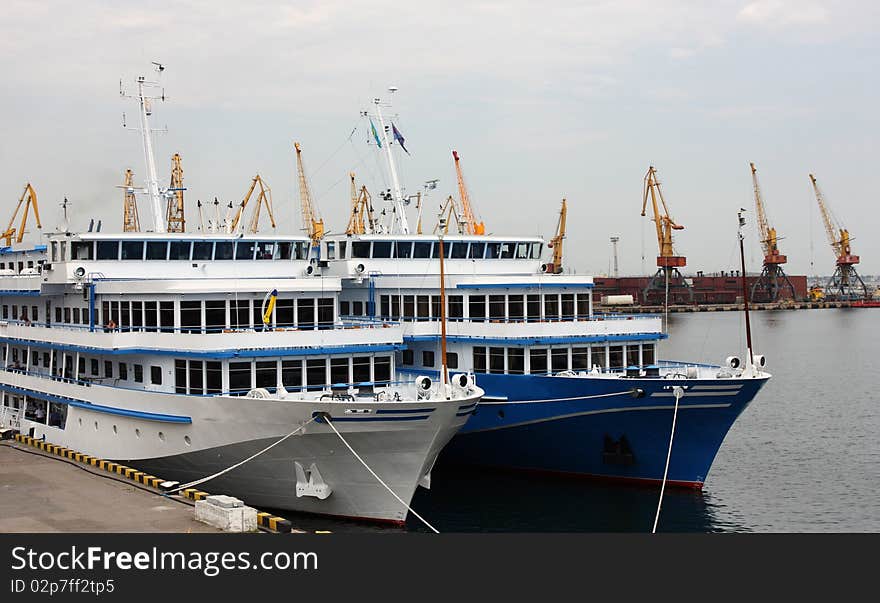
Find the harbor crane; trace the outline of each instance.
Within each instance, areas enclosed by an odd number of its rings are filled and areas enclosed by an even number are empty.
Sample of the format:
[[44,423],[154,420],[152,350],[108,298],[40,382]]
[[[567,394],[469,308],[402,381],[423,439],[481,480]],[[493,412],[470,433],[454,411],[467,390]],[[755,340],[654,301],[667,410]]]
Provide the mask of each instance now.
[[461,208],[460,215],[461,221],[460,234],[481,235],[485,234],[485,226],[483,222],[476,219],[464,179],[460,163],[460,158],[456,150],[452,151],[455,164]]
[[[664,303],[685,301],[684,297],[685,293],[689,302],[693,302],[693,290],[688,281],[684,279],[679,270],[686,265],[686,256],[676,255],[673,246],[673,238],[672,234],[674,230],[683,230],[684,226],[677,223],[671,218],[654,167],[650,166],[644,179],[643,202],[641,216],[645,216],[649,195],[652,203],[653,219],[655,223],[659,252],[657,259],[658,270],[651,278],[643,292],[643,303],[648,304],[663,299]],[[663,209],[662,215],[658,206],[658,198]]]
[[296,152],[297,168],[298,171],[303,227],[311,239],[313,247],[317,247],[325,233],[324,224],[313,204],[304,169],[302,159],[302,151],[299,143],[295,141],[294,146]]
[[468,234],[466,222],[458,203],[454,196],[450,195],[442,204],[438,216],[438,222],[435,226],[433,232],[435,234],[442,232],[442,234],[448,234],[450,223],[455,223],[459,234]]
[[270,220],[271,226],[274,230],[276,227],[272,205],[271,190],[258,173],[252,180],[251,184],[246,194],[241,202],[235,215],[230,224],[229,231],[235,233],[243,225],[241,221],[245,210],[253,194],[259,185],[259,191],[256,201],[256,206],[253,211],[250,222],[247,229],[248,233],[255,234],[258,232],[261,213],[262,208],[265,206]]
[[350,172],[351,192],[351,208],[350,219],[346,230],[346,234],[375,234],[378,229],[371,197],[365,185],[358,191],[355,179],[355,174]]
[[831,213],[828,207],[823,194],[813,174],[809,174],[810,178],[826,231],[828,239],[836,258],[836,268],[825,289],[826,298],[832,297],[837,300],[854,300],[868,297],[867,287],[857,272],[855,266],[860,260],[859,256],[852,254],[850,234]]
[[170,186],[164,193],[167,198],[166,219],[166,231],[170,233],[175,232],[185,232],[184,199],[183,172],[180,155],[176,152],[172,157],[172,164]]
[[[15,238],[15,243],[22,243],[31,205],[32,207],[38,230],[42,228],[40,219],[36,192],[29,182],[26,185],[5,231],[0,237],[5,238],[7,247],[12,246],[12,239]],[[20,226],[17,230],[14,226],[16,217],[21,209],[24,203],[24,209]]]
[[[787,262],[787,257],[779,252],[777,230],[769,225],[754,163],[750,163],[756,209],[757,221],[761,238],[760,240],[764,255],[761,276],[754,282],[750,292],[750,298],[752,302],[777,302],[781,296],[794,300],[796,296],[794,286],[784,271],[782,265]],[[789,292],[789,296],[782,296],[785,291]]]
[[552,274],[561,274],[563,271],[563,240],[565,236],[566,229],[567,207],[567,201],[563,197],[557,225],[556,234],[552,237],[548,243],[548,248],[552,249],[552,262],[541,266],[544,272]]
[[124,188],[124,209],[123,232],[140,232],[140,228],[137,204],[135,190],[133,182],[134,175],[132,169],[126,169],[124,176],[124,183],[120,188]]

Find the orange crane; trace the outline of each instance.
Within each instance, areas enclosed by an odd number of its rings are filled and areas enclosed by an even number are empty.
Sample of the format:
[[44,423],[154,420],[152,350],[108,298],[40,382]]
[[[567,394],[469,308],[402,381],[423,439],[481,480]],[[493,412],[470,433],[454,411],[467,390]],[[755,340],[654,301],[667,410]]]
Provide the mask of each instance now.
[[302,152],[299,142],[294,142],[296,154],[301,203],[301,208],[303,223],[303,227],[307,232],[312,241],[312,246],[317,247],[325,233],[323,220],[319,216],[315,207],[312,202],[310,193],[301,156]]
[[345,234],[372,234],[377,232],[377,226],[371,197],[365,185],[361,187],[360,192],[358,192],[355,180],[355,174],[350,172],[351,188],[351,210],[349,223]]
[[860,260],[859,256],[852,254],[851,245],[851,239],[849,231],[841,226],[840,222],[834,218],[828,208],[822,193],[813,174],[809,174],[814,191],[829,241],[836,258],[836,268],[825,289],[825,298],[832,297],[839,300],[848,300],[863,299],[868,297],[867,287],[856,271],[855,266]]
[[120,188],[124,188],[124,217],[123,228],[124,232],[140,232],[139,219],[135,192],[133,184],[133,173],[131,169],[126,169],[124,176],[124,183]]
[[[664,303],[669,301],[666,291],[670,290],[673,302],[682,301],[681,291],[687,291],[689,301],[693,301],[693,290],[678,270],[686,265],[686,257],[674,254],[672,230],[684,230],[684,226],[677,223],[671,218],[656,175],[656,168],[650,166],[644,179],[643,202],[641,216],[645,216],[649,195],[651,200],[659,250],[657,261],[658,270],[650,280],[643,292],[643,303],[652,303],[662,294]],[[658,198],[663,209],[661,214],[658,204]]]
[[563,240],[565,236],[566,229],[567,207],[567,200],[563,198],[556,230],[556,234],[552,237],[548,243],[548,248],[552,249],[552,263],[542,265],[542,270],[547,273],[556,274],[561,274],[563,271]]
[[[7,247],[11,246],[13,237],[16,243],[21,243],[24,237],[27,220],[31,206],[33,206],[34,215],[37,223],[37,228],[41,230],[41,225],[36,193],[29,181],[26,185],[14,212],[5,231],[0,237],[5,238]],[[17,215],[23,204],[25,205],[20,227],[17,229],[13,226]]]
[[465,183],[460,163],[460,158],[456,150],[452,151],[454,159],[457,176],[458,185],[461,207],[461,219],[464,230],[461,234],[481,235],[485,234],[485,226],[483,222],[476,219]]
[[185,232],[184,201],[183,172],[180,155],[176,152],[172,157],[172,165],[170,185],[167,190],[169,194],[168,197],[166,215],[166,231],[170,233],[173,232]]
[[257,197],[257,204],[252,214],[251,220],[248,227],[247,232],[254,234],[258,232],[262,206],[266,206],[272,228],[275,229],[276,225],[272,208],[271,189],[265,183],[258,173],[254,178],[230,225],[230,232],[235,232],[241,223],[241,219],[246,208],[258,184],[260,191]]
[[757,171],[754,163],[750,163],[756,209],[757,220],[761,238],[761,243],[764,255],[762,273],[752,286],[750,298],[754,302],[775,302],[780,298],[783,288],[787,289],[790,295],[787,299],[794,299],[796,295],[793,285],[781,266],[787,262],[787,257],[780,253],[777,243],[778,239],[776,229],[770,226],[767,219],[763,200],[757,176]]

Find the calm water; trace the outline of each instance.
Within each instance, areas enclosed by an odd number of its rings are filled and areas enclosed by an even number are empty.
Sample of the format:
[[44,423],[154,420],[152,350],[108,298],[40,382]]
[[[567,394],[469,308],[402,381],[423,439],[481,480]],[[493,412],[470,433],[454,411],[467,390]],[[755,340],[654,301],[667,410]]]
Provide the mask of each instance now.
[[[877,394],[877,356],[880,352],[880,309],[817,310],[752,312],[754,351],[765,355],[773,378],[731,429],[700,492],[667,490],[658,530],[684,532],[880,532],[880,398]],[[435,472],[431,491],[419,490],[411,506],[443,532],[650,532],[660,488],[621,486],[508,473],[449,470]],[[661,358],[721,363],[728,354],[743,355],[745,335],[741,312],[670,314],[670,339],[661,345]],[[344,522],[290,516],[297,526],[338,532],[393,529]],[[425,530],[416,519],[410,517],[408,530]]]

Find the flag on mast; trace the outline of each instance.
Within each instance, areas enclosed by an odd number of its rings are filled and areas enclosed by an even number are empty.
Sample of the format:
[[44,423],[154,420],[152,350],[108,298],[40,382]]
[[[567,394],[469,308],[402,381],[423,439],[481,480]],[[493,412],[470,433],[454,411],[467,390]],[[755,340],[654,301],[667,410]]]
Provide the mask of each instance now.
[[382,145],[376,129],[373,123],[371,117],[370,120],[371,130],[377,145],[381,149]]
[[402,149],[409,155],[408,151],[404,145],[404,138],[392,121],[392,125],[393,135],[394,139],[398,141]]

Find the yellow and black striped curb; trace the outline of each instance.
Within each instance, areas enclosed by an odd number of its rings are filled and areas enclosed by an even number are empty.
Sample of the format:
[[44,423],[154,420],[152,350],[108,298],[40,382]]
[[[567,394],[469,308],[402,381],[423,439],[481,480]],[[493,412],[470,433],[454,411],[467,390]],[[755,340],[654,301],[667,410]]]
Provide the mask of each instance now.
[[[15,440],[19,442],[59,456],[113,473],[160,491],[167,490],[163,485],[167,482],[159,478],[120,464],[101,459],[35,438],[21,434],[15,434]],[[276,533],[291,533],[293,524],[288,520],[263,512],[257,512],[257,524]],[[178,493],[184,497],[194,501],[205,500],[211,494],[194,488],[187,488]]]

